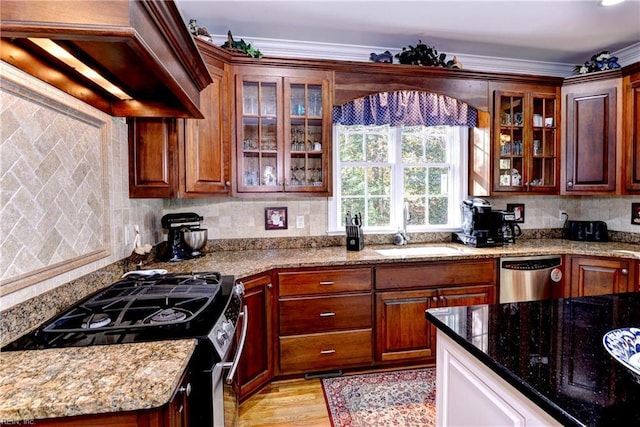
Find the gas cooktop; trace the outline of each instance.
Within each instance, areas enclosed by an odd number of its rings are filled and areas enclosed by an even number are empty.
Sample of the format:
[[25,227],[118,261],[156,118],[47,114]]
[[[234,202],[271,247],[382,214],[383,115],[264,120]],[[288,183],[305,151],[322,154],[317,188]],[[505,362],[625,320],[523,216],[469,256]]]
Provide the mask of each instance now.
[[219,273],[197,273],[192,275],[172,274],[153,276],[130,276],[126,279],[118,282],[78,304],[42,328],[44,332],[82,332],[88,330],[109,330],[143,328],[161,325],[174,325],[192,321],[211,304],[220,291],[221,277]]
[[130,273],[123,279],[93,294],[53,317],[36,330],[8,345],[2,350],[12,350],[109,344],[192,337],[207,337],[218,319],[222,315],[232,293],[235,280],[233,276],[222,276],[216,272],[181,274],[177,273],[149,275]]

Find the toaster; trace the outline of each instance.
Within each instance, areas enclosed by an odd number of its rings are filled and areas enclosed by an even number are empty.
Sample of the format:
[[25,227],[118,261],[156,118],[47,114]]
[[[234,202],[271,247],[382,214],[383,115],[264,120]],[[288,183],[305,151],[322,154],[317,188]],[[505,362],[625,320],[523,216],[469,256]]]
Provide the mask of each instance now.
[[579,241],[583,241],[604,242],[608,241],[608,235],[607,224],[602,221],[578,221],[568,220],[565,225],[564,234],[565,239]]

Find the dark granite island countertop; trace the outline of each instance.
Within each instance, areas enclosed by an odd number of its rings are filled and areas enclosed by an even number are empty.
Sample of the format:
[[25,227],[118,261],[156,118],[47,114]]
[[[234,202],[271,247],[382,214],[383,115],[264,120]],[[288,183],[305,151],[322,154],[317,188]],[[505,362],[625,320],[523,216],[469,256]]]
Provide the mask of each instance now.
[[640,425],[640,386],[633,374],[612,358],[602,344],[602,336],[612,329],[640,326],[640,292],[621,294],[530,302],[443,308],[427,310],[426,317],[444,334],[540,408],[564,425],[607,426]]

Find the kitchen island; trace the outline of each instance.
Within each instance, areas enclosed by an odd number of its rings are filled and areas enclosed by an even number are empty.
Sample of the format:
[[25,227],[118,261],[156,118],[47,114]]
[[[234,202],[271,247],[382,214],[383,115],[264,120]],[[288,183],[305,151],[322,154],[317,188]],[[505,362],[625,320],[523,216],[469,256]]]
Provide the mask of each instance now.
[[552,425],[587,426],[640,425],[640,384],[634,375],[609,355],[602,343],[603,334],[613,329],[640,326],[640,292],[622,294],[516,303],[454,307],[427,310],[426,318],[438,327],[437,374],[437,425]]

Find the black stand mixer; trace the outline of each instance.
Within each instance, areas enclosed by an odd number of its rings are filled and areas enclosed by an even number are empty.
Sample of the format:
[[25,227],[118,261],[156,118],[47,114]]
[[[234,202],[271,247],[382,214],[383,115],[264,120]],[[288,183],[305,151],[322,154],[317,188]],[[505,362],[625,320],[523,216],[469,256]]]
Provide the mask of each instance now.
[[[194,258],[202,254],[198,251],[206,242],[207,235],[205,229],[200,229],[200,224],[203,219],[203,217],[195,213],[178,213],[164,215],[161,219],[161,226],[168,231],[168,236],[167,241],[158,246],[157,255],[157,260],[176,262]],[[193,235],[195,231],[204,236],[203,245],[196,249],[185,242],[185,234]]]

